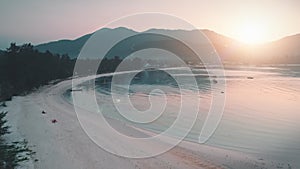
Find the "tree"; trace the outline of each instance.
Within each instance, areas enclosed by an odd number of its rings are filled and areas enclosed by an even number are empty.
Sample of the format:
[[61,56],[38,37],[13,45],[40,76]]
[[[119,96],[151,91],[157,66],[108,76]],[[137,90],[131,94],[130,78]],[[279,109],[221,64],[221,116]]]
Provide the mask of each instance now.
[[10,133],[9,128],[6,124],[7,121],[4,119],[7,113],[8,112],[1,112],[0,115],[0,168],[3,169],[12,169],[18,166],[20,162],[28,160],[30,156],[34,154],[27,146],[27,142],[25,140],[21,142],[18,142],[8,143],[4,140],[3,136]]

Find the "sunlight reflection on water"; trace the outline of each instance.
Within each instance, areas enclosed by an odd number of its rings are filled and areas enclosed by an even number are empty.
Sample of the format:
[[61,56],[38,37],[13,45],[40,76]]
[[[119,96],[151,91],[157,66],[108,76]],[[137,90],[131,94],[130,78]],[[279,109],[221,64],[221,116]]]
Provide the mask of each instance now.
[[[279,158],[285,158],[292,159],[300,156],[300,128],[299,124],[300,118],[300,67],[232,67],[226,68],[226,77],[218,77],[221,78],[226,78],[227,82],[225,111],[221,122],[216,132],[207,144],[220,147],[246,152],[261,154],[271,154]],[[139,124],[131,123],[120,115],[114,107],[111,99],[109,79],[104,81],[100,79],[96,87],[98,102],[103,105],[102,110],[103,114],[108,117],[127,122],[135,126],[159,133],[167,129],[174,121],[177,115],[180,103],[180,95],[177,87],[172,81],[164,80],[151,84],[143,83],[141,78],[132,83],[130,90],[132,104],[138,109],[145,110],[149,108],[148,92],[158,87],[166,93],[168,102],[166,110],[159,119],[149,124]],[[199,87],[189,86],[190,90],[183,94],[193,95],[193,91],[200,90],[201,104],[200,113],[195,125],[185,140],[197,142],[202,126],[211,102],[211,90],[218,90],[216,89],[211,89],[209,80],[205,75],[204,69],[194,69],[194,73],[198,75],[197,80]],[[122,85],[118,85],[120,93],[123,90]],[[158,100],[161,95],[155,95]],[[184,73],[177,74],[184,77]]]

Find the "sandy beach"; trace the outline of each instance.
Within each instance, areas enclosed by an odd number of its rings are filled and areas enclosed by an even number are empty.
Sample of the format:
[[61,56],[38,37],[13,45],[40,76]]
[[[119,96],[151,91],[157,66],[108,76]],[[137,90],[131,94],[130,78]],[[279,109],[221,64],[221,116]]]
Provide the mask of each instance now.
[[[171,150],[161,155],[152,158],[142,159],[131,159],[115,156],[105,151],[90,140],[79,124],[73,105],[66,101],[62,94],[71,87],[72,80],[66,80],[57,84],[45,86],[26,96],[22,96],[14,97],[12,101],[7,102],[8,107],[1,109],[9,112],[7,116],[12,132],[7,139],[14,140],[26,139],[32,150],[36,152],[29,162],[24,163],[20,168],[51,169],[55,168],[60,169],[92,169],[96,168],[107,169],[114,169],[118,168],[129,169],[137,168],[146,169],[154,168],[171,169],[198,169],[237,168],[235,169],[260,168],[276,168],[276,164],[258,158],[254,155],[235,151],[222,149],[202,144],[198,144],[184,141]],[[135,136],[142,136],[146,134],[140,130],[137,130],[121,122],[115,121],[111,121],[115,128],[123,131]],[[54,119],[58,122],[52,123]],[[46,112],[44,115],[42,111]]]
[[0,169],[300,169],[300,0],[283,1],[257,0],[206,1],[188,0],[184,1],[138,0],[116,1],[112,0],[72,1],[49,1],[34,0],[26,1],[0,0]]

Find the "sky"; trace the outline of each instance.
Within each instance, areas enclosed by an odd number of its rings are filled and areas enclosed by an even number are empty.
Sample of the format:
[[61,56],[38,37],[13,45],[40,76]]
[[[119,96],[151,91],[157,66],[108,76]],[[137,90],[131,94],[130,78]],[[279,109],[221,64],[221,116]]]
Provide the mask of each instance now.
[[[30,42],[36,44],[62,39],[74,39],[83,35],[96,31],[108,23],[121,17],[135,13],[152,12],[164,13],[176,16],[185,20],[200,29],[209,29],[224,35],[241,41],[248,42],[261,43],[276,40],[286,36],[300,33],[300,0],[196,0],[106,0],[21,0],[0,0],[0,49],[6,49],[10,42],[22,43],[26,43]],[[140,23],[142,29],[144,23]]]

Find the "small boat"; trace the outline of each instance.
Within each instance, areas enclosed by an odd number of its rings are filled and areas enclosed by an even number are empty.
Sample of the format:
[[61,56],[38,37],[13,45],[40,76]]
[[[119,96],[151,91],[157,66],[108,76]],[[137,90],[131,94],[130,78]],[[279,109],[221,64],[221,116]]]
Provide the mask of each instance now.
[[82,89],[80,88],[72,88],[74,89],[69,89],[70,92],[82,91]]

